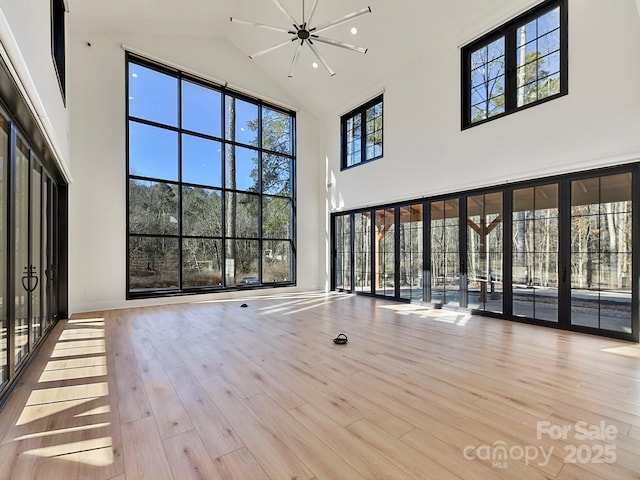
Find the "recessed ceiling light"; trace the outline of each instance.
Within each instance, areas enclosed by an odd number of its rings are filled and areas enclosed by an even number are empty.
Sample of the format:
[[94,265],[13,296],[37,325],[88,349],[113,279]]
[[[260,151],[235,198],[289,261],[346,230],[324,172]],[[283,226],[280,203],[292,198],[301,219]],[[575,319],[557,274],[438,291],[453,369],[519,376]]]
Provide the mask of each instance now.
[[350,31],[352,35],[356,35],[358,33],[358,29],[356,27],[352,27]]
[[313,68],[316,69],[318,68],[318,64],[315,62],[313,62],[312,65]]

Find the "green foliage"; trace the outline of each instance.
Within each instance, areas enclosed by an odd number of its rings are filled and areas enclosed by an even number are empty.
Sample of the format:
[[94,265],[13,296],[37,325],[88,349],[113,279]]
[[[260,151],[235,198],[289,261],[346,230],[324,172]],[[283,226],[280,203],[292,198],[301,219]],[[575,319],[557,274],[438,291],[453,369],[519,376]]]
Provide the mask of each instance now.
[[[262,113],[262,146],[266,151],[288,154],[292,154],[291,129],[291,120],[289,115],[271,109],[263,108]],[[291,195],[291,163],[290,158],[271,153],[264,153],[262,157],[262,189],[264,193],[279,195]],[[260,185],[259,172],[257,167],[250,173],[255,185]],[[258,130],[258,120],[248,122],[248,127],[253,130]]]
[[471,120],[473,123],[477,121],[492,117],[505,111],[505,102],[504,87],[501,82],[497,81],[493,82],[487,82],[485,85],[486,90],[485,95],[486,99],[484,109],[477,109]]
[[550,77],[550,72],[541,67],[543,63],[541,54],[537,51],[526,53],[523,65],[518,67],[518,106],[526,105],[559,92],[560,88],[559,78]]
[[[517,67],[517,105],[522,106],[545,98],[558,93],[560,89],[560,82],[559,78],[543,68],[542,55],[537,51],[533,51],[526,54],[522,63]],[[484,108],[476,108],[471,119],[472,123],[489,118],[505,111],[505,92],[504,85],[499,81],[485,78],[483,85],[485,89],[484,93],[485,103]],[[485,75],[489,74],[488,68]]]
[[[246,192],[235,191],[241,186],[235,180],[237,168],[234,148],[228,148],[226,158],[227,177],[232,178],[223,197],[222,190],[187,186],[180,188],[174,184],[130,179],[129,186],[129,228],[130,234],[129,257],[130,289],[171,288],[178,287],[178,273],[182,270],[183,287],[249,285],[253,283],[291,281],[291,258],[292,192],[292,162],[289,156],[292,152],[292,121],[288,114],[263,107],[262,112],[261,146],[255,140],[252,146],[264,149],[261,155],[261,178],[258,161],[250,173],[253,186]],[[229,102],[227,132],[235,131],[235,102]],[[255,120],[246,123],[249,129],[257,131],[260,125]],[[263,252],[260,251],[260,222],[262,218]],[[178,256],[180,246],[182,250],[182,266]],[[227,279],[222,278],[223,265],[226,269]],[[258,278],[262,261],[263,279]],[[181,246],[177,236],[183,234]],[[260,188],[264,194],[261,206]],[[279,239],[284,241],[269,241],[265,239]]]
[[150,234],[176,234],[178,230],[178,192],[176,186],[164,183],[130,180],[129,185],[129,217],[131,233]]

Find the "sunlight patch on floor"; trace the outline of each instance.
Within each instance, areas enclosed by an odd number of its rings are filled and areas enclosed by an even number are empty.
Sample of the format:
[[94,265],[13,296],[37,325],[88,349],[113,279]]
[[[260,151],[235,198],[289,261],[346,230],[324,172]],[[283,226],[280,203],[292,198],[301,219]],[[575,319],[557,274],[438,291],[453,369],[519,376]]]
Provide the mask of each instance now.
[[104,338],[104,328],[75,328],[71,330],[66,330],[59,336],[59,341],[77,340],[88,339],[95,339]]
[[31,394],[25,406],[30,406],[54,403],[65,401],[71,401],[87,399],[92,399],[109,395],[108,382],[98,382],[78,385],[66,386],[34,390]]
[[290,305],[280,308],[280,306],[276,306],[272,309],[267,311],[261,312],[261,314],[274,313],[281,313],[287,315],[295,314],[339,301],[346,300],[348,297],[343,294],[330,295],[326,295],[322,295],[308,300],[299,300]]
[[92,439],[85,439],[73,442],[62,443],[56,445],[44,446],[36,449],[23,451],[23,453],[46,458],[61,457],[68,461],[74,461],[89,464],[95,466],[109,466],[113,461],[113,444],[111,436]]
[[105,423],[100,423],[67,428],[55,430],[51,430],[44,432],[40,432],[28,434],[23,435],[14,439],[14,440],[19,441],[32,439],[37,438],[50,437],[56,435],[60,435],[73,433],[87,431],[99,428],[108,428],[111,424],[107,422]]
[[640,358],[640,345],[624,345],[626,346],[621,346],[605,348],[602,349],[603,352],[612,353],[618,355],[635,358]]
[[246,297],[228,298],[209,300],[195,301],[194,304],[203,304],[226,303],[233,303],[254,301],[261,300],[279,300],[301,298],[311,298],[311,296],[324,296],[332,294],[338,294],[337,292],[311,291],[313,292],[295,292],[263,295],[259,295]]
[[32,392],[18,420],[17,425],[24,425],[37,420],[62,413],[68,410],[96,400],[101,397],[108,397],[108,386],[106,382],[101,383],[36,390]]
[[84,404],[94,401],[94,398],[86,398],[84,399],[74,400],[43,404],[28,405],[24,407],[16,424],[18,426],[25,425],[32,422],[62,413],[69,409],[76,408]]
[[111,412],[110,406],[108,405],[102,405],[104,406],[97,407],[93,409],[88,410],[78,414],[74,415],[74,418],[77,418],[87,416],[103,415]]
[[107,365],[98,365],[96,366],[90,366],[74,368],[69,368],[61,370],[44,371],[39,379],[39,383],[60,381],[65,380],[81,379],[107,376]]
[[16,423],[16,436],[9,442],[17,442],[18,454],[21,458],[38,457],[37,463],[32,470],[33,478],[62,478],[53,472],[76,472],[80,464],[96,467],[105,467],[114,463],[114,448],[111,430],[108,381],[97,381],[98,377],[107,378],[107,365],[104,318],[69,319],[51,352],[49,359],[28,398]]
[[62,360],[50,360],[43,371],[51,371],[89,367],[102,366],[106,366],[107,362],[106,356],[100,355],[102,356],[97,356],[78,358],[77,359],[73,358]]
[[68,341],[57,344],[51,355],[52,358],[56,358],[89,355],[97,355],[106,353],[105,341],[102,339],[97,339],[91,340]]
[[472,318],[473,315],[450,311],[432,308],[411,304],[397,304],[395,305],[381,305],[380,308],[394,311],[397,315],[407,315],[405,316],[415,315],[441,323],[451,324],[465,327]]

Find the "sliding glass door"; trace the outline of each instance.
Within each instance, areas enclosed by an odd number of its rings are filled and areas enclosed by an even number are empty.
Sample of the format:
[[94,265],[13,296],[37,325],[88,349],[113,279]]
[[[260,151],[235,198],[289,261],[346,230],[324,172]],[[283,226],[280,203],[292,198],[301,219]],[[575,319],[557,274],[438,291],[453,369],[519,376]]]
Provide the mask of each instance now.
[[462,308],[498,317],[539,324],[554,324],[562,328],[637,341],[640,333],[639,258],[640,244],[640,219],[633,216],[638,201],[633,185],[640,180],[639,164],[610,169],[569,175],[395,205],[386,205],[336,215],[334,223],[334,286],[345,291],[352,280],[356,292],[409,301],[423,301],[438,307]]
[[442,305],[461,306],[460,243],[460,202],[458,198],[430,202],[431,280],[430,301]]
[[336,290],[369,293],[387,297],[410,300],[422,300],[423,296],[424,207],[422,203],[418,203],[349,214],[335,215],[333,223],[333,286]]
[[467,197],[467,282],[468,308],[499,313],[503,313],[503,211],[502,192]]
[[352,277],[351,244],[351,215],[336,216],[334,225],[335,237],[334,243],[335,247],[335,258],[334,269],[335,273],[334,280],[336,289],[344,291],[352,291],[352,286],[351,281]]
[[372,293],[371,256],[372,252],[371,243],[371,216],[370,212],[354,213],[354,287],[357,292]]
[[42,206],[43,216],[42,223],[41,248],[42,262],[41,266],[42,298],[42,330],[46,331],[53,321],[53,314],[56,310],[55,303],[56,296],[52,294],[56,291],[55,282],[55,276],[56,270],[55,257],[54,218],[56,210],[55,206],[56,204],[55,198],[56,192],[55,185],[51,178],[45,175],[43,186]]
[[620,174],[574,180],[571,184],[571,325],[582,326],[627,333],[632,332],[632,220],[632,173]]
[[0,232],[4,233],[0,237],[0,390],[2,390],[9,379],[8,350],[8,284],[7,280],[8,274],[7,236],[4,232],[8,232],[8,206],[7,202],[8,198],[8,179],[9,127],[9,123],[5,118],[0,115]]
[[15,185],[13,200],[13,266],[13,318],[12,341],[14,356],[13,360],[14,370],[18,370],[33,348],[39,343],[47,329],[53,322],[57,307],[54,299],[57,295],[55,276],[57,268],[57,257],[54,237],[56,218],[55,200],[56,188],[53,181],[49,176],[24,140],[16,134],[13,173]]
[[31,227],[30,231],[31,235],[30,268],[29,266],[30,274],[28,285],[30,295],[31,317],[31,343],[35,344],[41,339],[43,326],[42,321],[42,310],[43,304],[42,300],[43,286],[42,249],[42,220],[43,216],[42,207],[42,177],[41,168],[34,157],[31,171],[32,175],[31,180]]
[[514,316],[554,322],[558,322],[558,298],[559,212],[559,184],[551,184],[513,190],[512,229],[512,308]]
[[386,296],[396,297],[395,285],[396,287],[395,274],[396,270],[395,265],[396,254],[395,241],[396,227],[395,212],[396,208],[388,208],[375,211],[375,241],[374,245],[375,255],[375,290],[376,294]]
[[409,300],[422,300],[423,296],[423,270],[424,227],[423,214],[424,209],[422,204],[413,204],[399,207],[399,275],[400,297]]
[[15,364],[17,368],[26,357],[29,351],[29,329],[30,291],[34,283],[29,261],[29,206],[30,202],[29,187],[29,182],[31,170],[28,146],[18,137],[16,148],[15,163],[15,186],[14,229],[15,233],[14,248],[14,298],[14,329],[13,342],[15,353]]
[[65,316],[67,308],[67,263],[58,276],[58,260],[60,253],[67,256],[67,191],[64,178],[46,141],[10,78],[2,73],[7,68],[0,68],[0,79],[3,86],[0,110],[0,407],[30,359],[44,339],[59,315]]

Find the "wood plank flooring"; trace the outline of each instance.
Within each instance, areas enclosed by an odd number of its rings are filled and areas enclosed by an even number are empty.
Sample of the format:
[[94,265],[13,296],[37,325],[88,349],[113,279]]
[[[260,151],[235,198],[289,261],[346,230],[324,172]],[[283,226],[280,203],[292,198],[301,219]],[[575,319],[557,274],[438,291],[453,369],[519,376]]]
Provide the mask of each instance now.
[[[542,479],[619,480],[640,478],[640,346],[618,341],[351,295],[312,292],[295,294],[271,294],[234,301],[219,301],[81,314],[57,325],[0,415],[0,479],[123,480],[289,480],[460,479],[479,480]],[[333,345],[332,338],[342,331],[350,337],[347,345]]]

